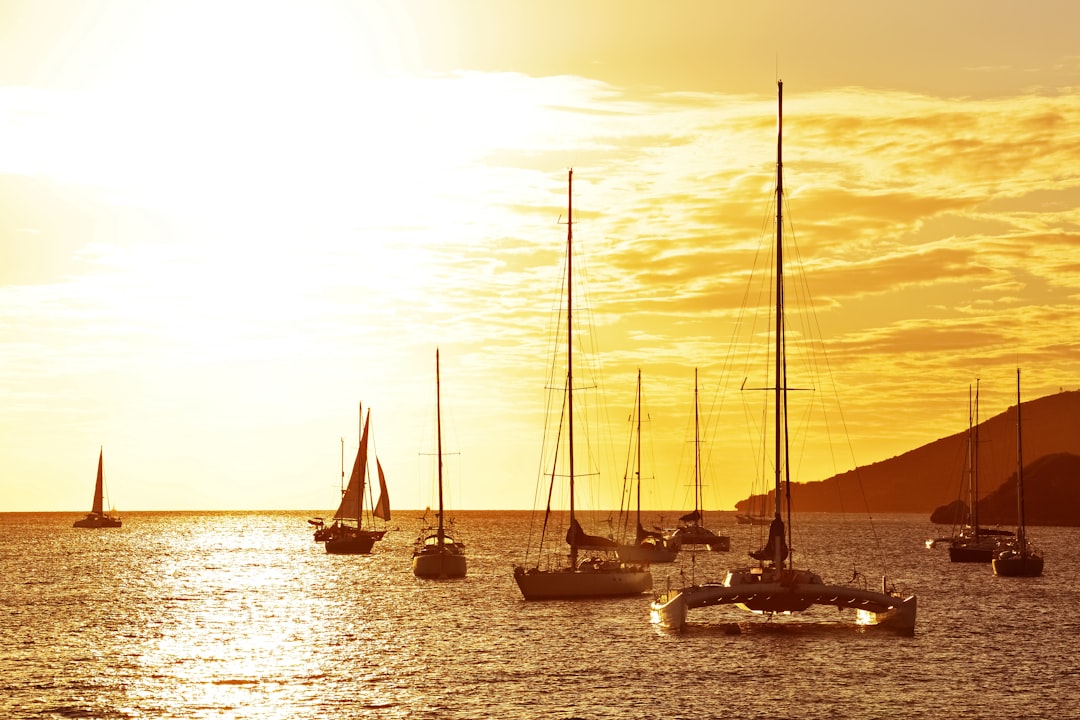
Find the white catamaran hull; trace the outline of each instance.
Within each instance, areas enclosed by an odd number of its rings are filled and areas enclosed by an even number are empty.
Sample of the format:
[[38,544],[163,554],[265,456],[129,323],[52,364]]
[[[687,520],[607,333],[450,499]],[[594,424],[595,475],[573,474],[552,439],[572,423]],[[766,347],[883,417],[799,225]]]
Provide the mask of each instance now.
[[515,579],[525,599],[530,600],[600,598],[639,595],[652,590],[652,576],[648,570],[622,566],[606,567],[612,563],[603,563],[598,569],[586,564],[578,569],[541,570],[532,568],[515,567]]
[[803,611],[814,605],[826,605],[856,610],[856,622],[861,625],[878,625],[909,635],[914,634],[917,605],[916,596],[902,597],[896,594],[843,586],[825,584],[816,574],[804,571],[779,571],[764,575],[749,570],[730,573],[726,582],[691,586],[659,596],[651,605],[651,618],[654,623],[673,629],[681,629],[685,626],[689,610],[708,606],[729,604],[760,614],[788,614]]

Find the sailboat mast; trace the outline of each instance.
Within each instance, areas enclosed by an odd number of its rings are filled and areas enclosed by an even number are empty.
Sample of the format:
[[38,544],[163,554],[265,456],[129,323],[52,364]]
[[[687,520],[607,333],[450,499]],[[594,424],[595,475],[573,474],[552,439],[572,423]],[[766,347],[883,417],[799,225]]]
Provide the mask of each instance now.
[[978,541],[980,531],[978,507],[979,495],[978,455],[979,449],[979,380],[977,377],[974,404],[974,428],[972,454],[972,479],[971,483],[972,501],[971,517],[973,525],[974,538]]
[[[575,526],[575,509],[574,438],[573,388],[572,357],[572,209],[572,180],[573,172],[572,167],[568,172],[567,273],[567,376],[568,414],[569,418],[568,431],[570,514],[571,527]],[[570,552],[572,568],[577,566],[577,539],[575,535],[571,544]]]
[[437,433],[438,471],[438,497],[439,505],[437,541],[440,548],[444,543],[444,525],[443,514],[444,510],[443,487],[443,462],[441,428],[441,396],[439,362],[439,351],[437,347],[436,354],[436,365]]
[[775,444],[774,452],[775,492],[775,515],[778,519],[781,515],[781,482],[782,476],[781,437],[781,408],[784,401],[783,364],[784,341],[783,296],[784,285],[783,280],[782,206],[783,184],[782,161],[782,81],[778,81],[778,115],[776,177],[776,229],[776,296],[775,319],[775,398],[774,426]]
[[[363,519],[362,515],[364,508],[364,488],[356,488],[356,528],[358,531],[363,524]],[[364,447],[364,403],[356,403],[356,414],[360,419],[359,428],[360,426],[360,448]],[[361,471],[366,473],[367,469],[365,466]],[[363,462],[367,462],[366,456]]]
[[697,521],[699,525],[704,526],[703,511],[700,452],[699,403],[698,369],[695,367],[694,400],[694,424],[695,430],[694,443],[695,447],[694,474],[695,512],[697,515]]
[[1017,544],[1018,549],[1022,554],[1026,549],[1024,503],[1023,468],[1022,451],[1021,408],[1020,377],[1020,369],[1017,368],[1017,476],[1018,489],[1017,494],[1018,511]]
[[[639,367],[637,377],[637,424],[636,471],[637,479],[636,498],[637,502],[636,517],[638,527],[641,527],[640,518],[641,496],[641,424],[642,420],[641,415],[642,411],[641,392],[641,371]],[[636,538],[637,528],[635,528],[635,536]]]

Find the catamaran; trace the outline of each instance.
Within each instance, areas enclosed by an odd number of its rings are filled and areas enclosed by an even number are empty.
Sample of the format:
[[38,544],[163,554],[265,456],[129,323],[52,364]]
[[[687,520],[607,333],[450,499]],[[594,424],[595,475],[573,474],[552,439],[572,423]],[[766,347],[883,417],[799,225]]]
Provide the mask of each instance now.
[[917,601],[914,595],[904,596],[888,588],[884,578],[881,591],[858,587],[828,584],[815,572],[794,567],[790,553],[791,506],[787,503],[787,524],[784,520],[783,487],[791,488],[788,461],[788,386],[784,321],[782,123],[782,83],[778,82],[778,125],[775,200],[776,207],[775,238],[775,301],[774,352],[773,421],[774,513],[765,547],[750,553],[756,564],[729,570],[723,582],[696,584],[659,594],[650,605],[652,622],[679,630],[686,624],[689,610],[706,606],[731,604],[758,614],[769,615],[799,613],[816,604],[855,609],[860,624],[882,624],[905,634],[914,634]]
[[99,451],[99,459],[94,494],[91,511],[82,519],[73,522],[73,528],[118,528],[122,526],[122,521],[113,510],[104,511],[104,485],[103,462],[103,447]]

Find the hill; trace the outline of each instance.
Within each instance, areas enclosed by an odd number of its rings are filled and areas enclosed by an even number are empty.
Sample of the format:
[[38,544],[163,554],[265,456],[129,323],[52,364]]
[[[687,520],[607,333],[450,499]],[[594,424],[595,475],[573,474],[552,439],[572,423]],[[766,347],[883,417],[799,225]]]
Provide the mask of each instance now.
[[[930,513],[940,506],[958,499],[966,476],[967,428],[903,454],[819,481],[792,484],[793,505],[801,512],[868,511],[872,513]],[[1080,525],[1080,429],[1080,391],[1067,391],[1023,402],[1024,444],[1027,519],[1030,524]],[[979,446],[980,522],[1015,523],[1015,405],[1008,410],[978,424]],[[753,496],[736,504],[736,511],[750,513],[763,505],[761,496]],[[1000,521],[981,514],[984,510],[999,513]],[[1009,502],[1012,515],[1003,515]]]

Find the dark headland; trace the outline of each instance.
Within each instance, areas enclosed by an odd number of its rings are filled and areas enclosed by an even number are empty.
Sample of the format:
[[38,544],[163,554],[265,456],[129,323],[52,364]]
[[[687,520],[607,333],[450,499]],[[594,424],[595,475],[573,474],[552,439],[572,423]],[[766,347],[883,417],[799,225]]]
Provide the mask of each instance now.
[[[967,427],[958,432],[897,456],[820,481],[792,484],[793,504],[801,512],[925,513],[928,517],[937,510],[934,520],[951,524],[956,513],[943,511],[949,503],[966,502]],[[1080,526],[1080,391],[1067,391],[1023,402],[1023,443],[1026,519],[1029,525]],[[1011,525],[1016,523],[1015,405],[979,424],[979,524]],[[736,511],[751,513],[764,506],[760,495],[736,503]]]

